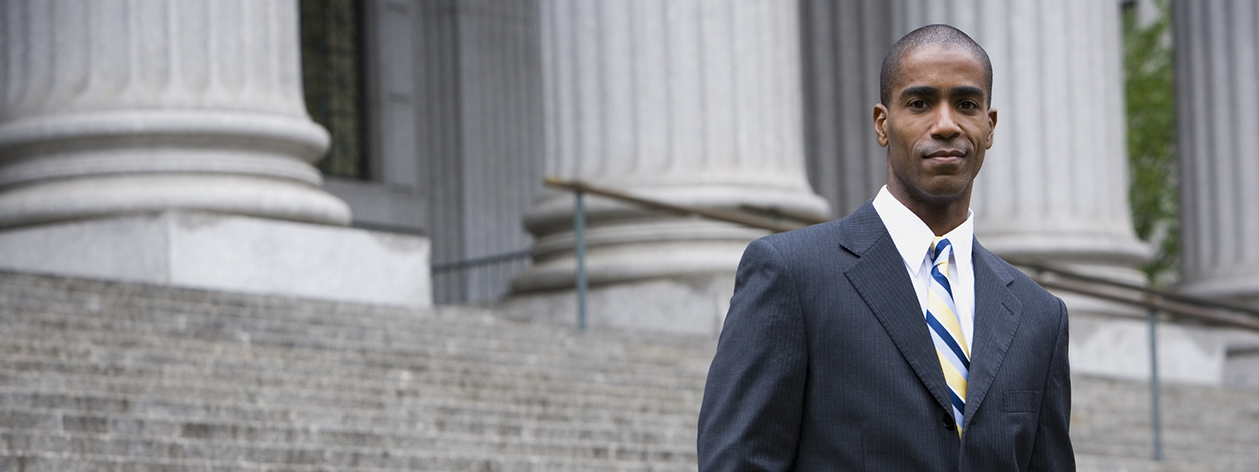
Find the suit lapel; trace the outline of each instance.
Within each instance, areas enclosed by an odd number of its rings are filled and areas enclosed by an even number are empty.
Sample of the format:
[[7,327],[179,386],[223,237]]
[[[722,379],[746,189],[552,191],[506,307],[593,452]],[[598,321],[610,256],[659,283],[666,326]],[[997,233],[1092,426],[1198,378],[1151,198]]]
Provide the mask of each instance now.
[[871,204],[867,203],[846,219],[846,227],[841,228],[841,246],[860,257],[845,273],[864,301],[879,321],[905,359],[942,408],[950,409],[947,386],[917,298],[903,260]]
[[1003,361],[1020,322],[1021,304],[1008,287],[1013,280],[994,255],[975,242],[972,257],[975,275],[975,304],[972,357],[967,384],[966,410],[963,421],[964,428],[969,426],[971,419],[984,400]]

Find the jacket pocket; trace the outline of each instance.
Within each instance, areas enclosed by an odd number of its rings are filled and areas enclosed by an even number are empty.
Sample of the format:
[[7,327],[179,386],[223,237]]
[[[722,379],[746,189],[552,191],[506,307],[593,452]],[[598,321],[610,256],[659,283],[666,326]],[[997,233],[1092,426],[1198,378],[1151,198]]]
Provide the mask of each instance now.
[[1034,413],[1038,412],[1040,408],[1041,392],[1037,391],[1019,390],[1005,391],[1003,400],[1004,404],[1004,411],[1008,413]]

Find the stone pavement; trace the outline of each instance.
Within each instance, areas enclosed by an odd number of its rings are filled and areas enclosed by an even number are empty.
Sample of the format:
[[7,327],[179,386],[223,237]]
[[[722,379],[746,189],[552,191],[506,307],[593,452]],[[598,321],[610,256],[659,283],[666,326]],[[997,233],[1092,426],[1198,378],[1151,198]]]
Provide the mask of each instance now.
[[[695,471],[695,425],[706,369],[716,343],[710,338],[594,330],[580,335],[569,326],[508,321],[494,312],[468,306],[409,310],[28,275],[0,273],[0,471],[316,471],[320,470],[541,471]],[[1234,390],[1172,385],[1165,388],[1167,464],[1149,462],[1148,388],[1140,383],[1076,377],[1073,434],[1083,471],[1259,471],[1259,390]]]

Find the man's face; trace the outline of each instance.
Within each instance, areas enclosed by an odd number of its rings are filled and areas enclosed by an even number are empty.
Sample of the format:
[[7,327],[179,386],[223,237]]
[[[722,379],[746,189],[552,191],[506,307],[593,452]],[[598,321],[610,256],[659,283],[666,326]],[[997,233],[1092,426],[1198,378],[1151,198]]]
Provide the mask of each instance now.
[[997,119],[996,110],[988,108],[988,99],[985,95],[986,77],[982,61],[963,49],[940,46],[928,46],[911,52],[902,59],[899,77],[891,87],[890,103],[875,105],[874,118],[879,144],[888,148],[889,191],[907,205],[914,203],[937,205],[962,201],[968,204],[971,186],[982,165],[985,151],[993,144],[993,132]]

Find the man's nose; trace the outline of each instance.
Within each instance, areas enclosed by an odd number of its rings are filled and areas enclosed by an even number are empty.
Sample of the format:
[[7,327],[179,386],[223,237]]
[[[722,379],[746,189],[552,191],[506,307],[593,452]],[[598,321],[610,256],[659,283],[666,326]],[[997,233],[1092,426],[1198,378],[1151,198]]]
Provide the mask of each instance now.
[[949,140],[956,138],[961,135],[961,130],[960,126],[955,118],[955,111],[946,106],[937,108],[936,118],[930,130],[931,135],[934,139]]

